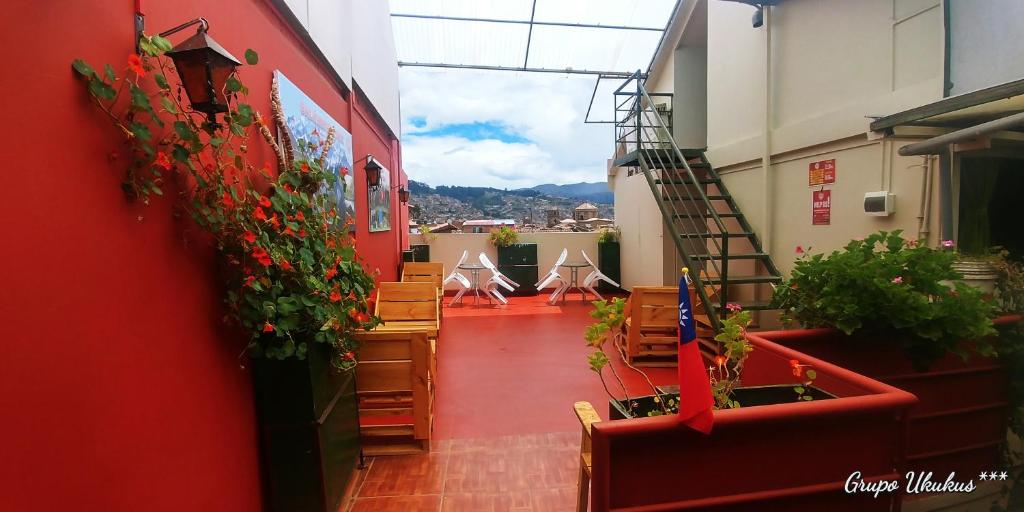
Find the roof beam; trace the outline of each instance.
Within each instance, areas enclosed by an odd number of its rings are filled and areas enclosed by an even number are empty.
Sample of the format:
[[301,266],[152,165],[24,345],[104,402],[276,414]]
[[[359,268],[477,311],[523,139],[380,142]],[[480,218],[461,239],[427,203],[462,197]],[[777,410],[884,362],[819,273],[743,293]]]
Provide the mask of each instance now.
[[592,70],[579,70],[570,68],[562,69],[521,67],[507,66],[499,66],[464,64],[407,62],[399,61],[398,64],[401,67],[420,67],[443,68],[488,70],[495,71],[509,71],[566,74],[595,75],[602,75],[607,77],[624,78],[630,78],[635,72],[600,71]]
[[557,26],[562,27],[585,28],[611,29],[624,30],[655,31],[660,32],[665,29],[662,27],[647,27],[572,23],[560,22],[552,22],[534,21],[531,14],[531,20],[522,20],[481,18],[412,14],[392,13],[391,17],[405,18],[476,22],[500,23],[530,25],[531,27],[535,25],[542,26]]

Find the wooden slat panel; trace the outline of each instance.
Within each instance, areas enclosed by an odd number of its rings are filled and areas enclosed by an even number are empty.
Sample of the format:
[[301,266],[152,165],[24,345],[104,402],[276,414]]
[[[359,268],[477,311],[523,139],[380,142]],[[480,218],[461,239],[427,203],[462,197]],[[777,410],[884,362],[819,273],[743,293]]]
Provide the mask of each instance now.
[[430,301],[435,299],[437,293],[436,286],[429,282],[382,282],[378,287],[378,301],[388,302],[403,301]]
[[362,336],[358,338],[360,343],[357,353],[359,361],[378,361],[401,360],[410,360],[411,356],[408,339],[382,339],[378,337]]
[[363,361],[358,365],[357,390],[362,391],[407,391],[412,389],[412,361]]
[[646,306],[641,309],[641,328],[669,326],[674,326],[678,324],[678,305],[674,305],[670,307],[660,306]]
[[414,437],[418,439],[430,439],[430,425],[432,412],[431,407],[431,400],[429,388],[429,379],[432,355],[429,343],[425,336],[419,333],[411,340],[412,354],[412,386],[414,406]]
[[377,302],[378,316],[384,320],[433,320],[437,318],[437,306],[436,295],[431,291],[432,296],[428,301],[420,302]]
[[404,408],[359,408],[359,416],[373,417],[396,416],[411,416],[413,413],[413,407],[408,407]]

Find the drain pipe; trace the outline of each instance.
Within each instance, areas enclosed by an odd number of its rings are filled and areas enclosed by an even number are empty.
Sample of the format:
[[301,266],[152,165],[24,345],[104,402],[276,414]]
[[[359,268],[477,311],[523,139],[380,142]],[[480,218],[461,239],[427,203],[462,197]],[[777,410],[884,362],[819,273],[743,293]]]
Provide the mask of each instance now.
[[771,254],[773,234],[773,188],[771,184],[770,168],[771,164],[771,141],[772,87],[771,58],[772,54],[771,43],[771,6],[766,4],[761,6],[763,14],[763,24],[765,32],[765,76],[764,119],[764,134],[762,159],[763,199],[762,217],[764,221],[761,240],[764,252]]
[[[921,195],[919,208],[917,240],[924,245],[928,244],[928,237],[930,233],[930,220],[932,185],[932,165],[933,157],[930,155],[922,155],[923,161],[921,165],[923,174],[922,175]],[[918,165],[912,165],[908,167],[918,167]]]

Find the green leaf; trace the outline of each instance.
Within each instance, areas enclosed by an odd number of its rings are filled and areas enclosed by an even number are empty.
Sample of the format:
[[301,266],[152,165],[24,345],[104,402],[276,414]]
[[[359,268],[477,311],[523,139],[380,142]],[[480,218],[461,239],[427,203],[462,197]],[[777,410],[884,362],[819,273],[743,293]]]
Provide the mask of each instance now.
[[257,65],[259,58],[257,52],[251,49],[247,49],[245,52],[245,59],[248,65]]
[[130,90],[132,106],[137,109],[142,111],[151,112],[152,108],[149,98],[143,90],[135,85],[131,85]]
[[138,140],[143,141],[148,141],[152,139],[151,133],[148,127],[138,122],[133,122],[129,127],[131,132]]
[[152,38],[152,44],[161,52],[166,52],[172,50],[172,45],[169,40],[165,38],[155,34]]
[[810,369],[806,371],[806,375],[809,380],[813,380],[816,379],[816,372],[813,370],[810,370]]
[[161,196],[163,195],[162,190],[155,184],[151,184],[149,188],[154,193]]
[[160,52],[159,48],[151,42],[150,38],[144,36],[139,39],[139,48],[146,54],[150,56],[157,56]]
[[114,88],[107,84],[97,77],[94,76],[90,81],[88,86],[89,92],[98,98],[106,100],[112,100],[116,97],[117,92]]
[[77,72],[83,76],[88,77],[96,77],[96,72],[90,65],[84,61],[80,59],[75,59],[72,64],[73,69]]
[[245,132],[244,128],[238,123],[232,120],[229,124],[229,127],[232,133],[238,136],[244,136]]
[[178,112],[177,108],[173,102],[169,98],[161,96],[161,105],[163,106],[164,110],[171,114],[177,114]]
[[240,125],[245,127],[251,125],[253,121],[253,111],[250,105],[243,103],[239,103],[237,108],[237,112],[235,117]]
[[116,76],[115,72],[113,68],[110,64],[105,64],[105,74],[106,78],[110,83],[114,83],[116,80]]
[[155,81],[160,88],[165,90],[169,90],[170,88],[169,84],[166,79],[164,75],[160,73],[155,73],[154,76]]
[[222,145],[223,144],[225,140],[223,138],[215,137],[209,140],[210,145],[214,147],[218,147]]
[[226,89],[231,92],[237,92],[241,90],[242,84],[235,76],[230,76],[227,80],[225,84]]
[[188,163],[191,153],[184,147],[178,144],[175,144],[172,150],[172,155],[174,159],[182,163]]
[[190,128],[186,122],[178,120],[180,121],[175,121],[174,126],[175,131],[182,140],[189,141],[198,141],[198,137],[196,133]]

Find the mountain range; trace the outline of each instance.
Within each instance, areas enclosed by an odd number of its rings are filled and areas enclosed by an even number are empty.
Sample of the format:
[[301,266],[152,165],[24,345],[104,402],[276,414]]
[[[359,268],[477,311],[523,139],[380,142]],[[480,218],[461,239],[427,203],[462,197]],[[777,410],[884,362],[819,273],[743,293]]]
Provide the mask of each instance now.
[[565,185],[544,184],[534,187],[508,190],[486,187],[442,186],[433,187],[410,179],[409,188],[411,194],[410,209],[412,219],[420,223],[439,223],[447,221],[486,218],[511,218],[523,224],[546,222],[547,210],[558,210],[558,218],[572,218],[572,209],[584,202],[589,202],[598,207],[600,217],[609,218],[613,217],[612,196],[605,183],[581,183]]

